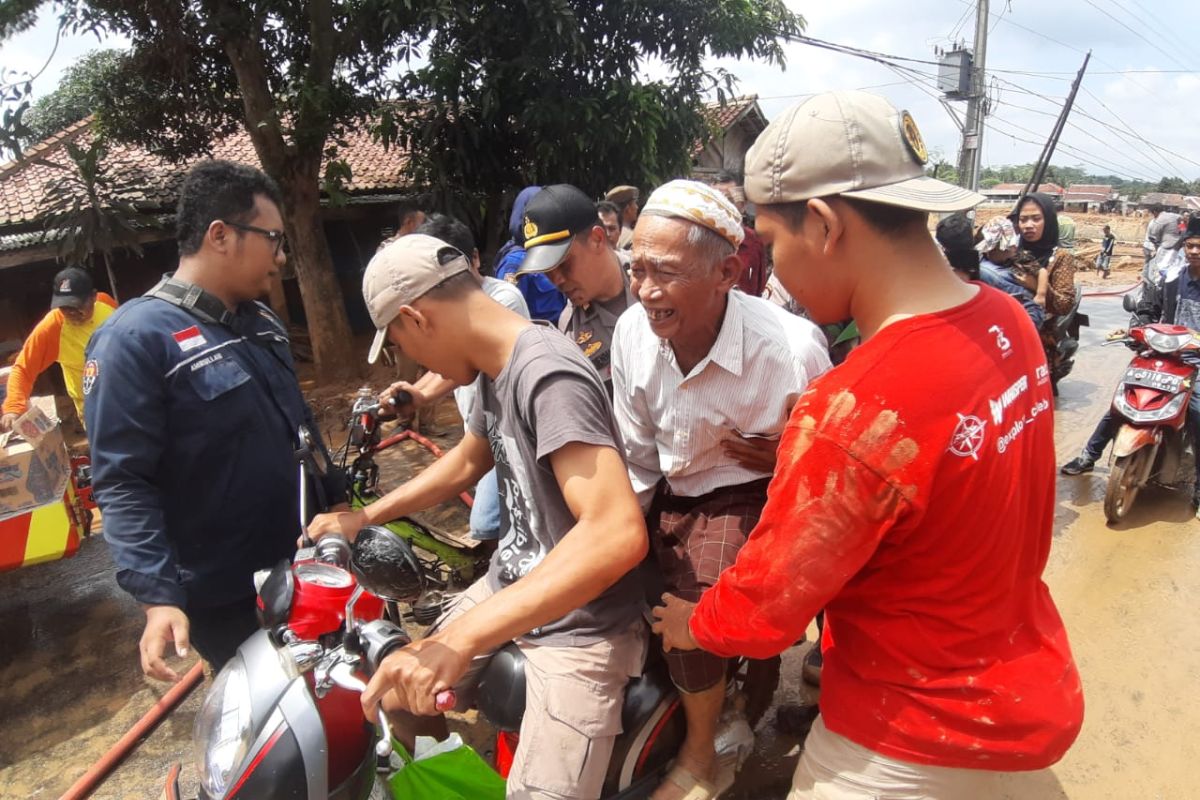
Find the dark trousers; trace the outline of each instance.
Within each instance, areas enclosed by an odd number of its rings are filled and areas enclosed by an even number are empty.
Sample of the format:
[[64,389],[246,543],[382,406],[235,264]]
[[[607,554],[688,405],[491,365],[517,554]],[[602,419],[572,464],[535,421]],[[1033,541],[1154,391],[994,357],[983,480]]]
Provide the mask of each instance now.
[[205,660],[209,662],[214,672],[218,672],[236,653],[238,647],[259,628],[256,612],[256,596],[251,596],[245,599],[219,606],[207,608],[188,608],[187,615],[189,619],[190,641]]

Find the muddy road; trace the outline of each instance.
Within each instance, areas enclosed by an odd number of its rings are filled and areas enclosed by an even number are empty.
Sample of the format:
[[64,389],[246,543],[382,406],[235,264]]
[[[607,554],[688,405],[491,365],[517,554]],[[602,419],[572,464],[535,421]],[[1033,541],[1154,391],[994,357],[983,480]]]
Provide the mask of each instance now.
[[[1200,729],[1200,711],[1192,700],[1200,680],[1200,625],[1195,612],[1200,603],[1200,525],[1192,519],[1186,492],[1147,491],[1121,526],[1107,527],[1101,509],[1106,469],[1102,462],[1094,474],[1059,480],[1054,546],[1046,577],[1067,624],[1084,683],[1087,711],[1082,735],[1063,761],[1052,770],[1012,776],[1007,783],[1010,798],[1167,799],[1199,797],[1189,766],[1200,762],[1200,745],[1191,733]],[[136,655],[142,617],[136,604],[116,588],[104,542],[93,536],[75,559],[0,575],[0,799],[58,798],[166,689],[142,677]],[[1058,463],[1076,455],[1099,417],[1129,356],[1122,347],[1100,348],[1103,334],[1127,321],[1116,298],[1088,298],[1083,305],[1094,326],[1085,332],[1075,372],[1064,382],[1056,415]],[[190,762],[191,728],[201,692],[197,690],[93,796],[107,800],[142,800],[157,796],[171,761]],[[729,797],[741,800],[783,798],[799,749],[799,741],[778,731],[771,712],[759,727],[759,749]],[[812,694],[800,681],[801,647],[786,654],[778,702],[811,702]],[[394,476],[419,466],[426,457],[415,449],[395,455]],[[436,522],[450,528],[457,512],[447,508]],[[184,784],[196,785],[190,765],[184,771]],[[434,424],[451,434],[452,429],[439,418]],[[468,723],[478,742],[481,725]]]

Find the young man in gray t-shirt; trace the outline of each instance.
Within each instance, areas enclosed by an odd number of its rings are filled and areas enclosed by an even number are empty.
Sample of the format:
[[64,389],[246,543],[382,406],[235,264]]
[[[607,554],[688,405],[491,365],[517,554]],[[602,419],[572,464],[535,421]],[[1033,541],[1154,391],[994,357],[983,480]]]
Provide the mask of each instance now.
[[631,572],[648,552],[647,530],[620,453],[620,440],[601,378],[576,346],[557,333],[536,326],[486,297],[460,252],[431,236],[409,235],[378,251],[364,274],[364,298],[378,332],[370,357],[373,361],[386,338],[423,366],[463,385],[479,377],[479,398],[462,442],[416,478],[362,510],[318,516],[308,529],[313,538],[336,530],[352,537],[365,525],[387,521],[452,498],[494,466],[498,470],[504,536],[487,574],[462,594],[431,635],[387,657],[362,696],[368,713],[383,699],[388,709],[435,715],[435,694],[453,686],[462,705],[469,703],[478,671],[497,648],[514,640],[526,655],[527,704],[507,793],[525,798],[598,798],[620,721],[624,685],[641,670],[646,644],[642,589]]

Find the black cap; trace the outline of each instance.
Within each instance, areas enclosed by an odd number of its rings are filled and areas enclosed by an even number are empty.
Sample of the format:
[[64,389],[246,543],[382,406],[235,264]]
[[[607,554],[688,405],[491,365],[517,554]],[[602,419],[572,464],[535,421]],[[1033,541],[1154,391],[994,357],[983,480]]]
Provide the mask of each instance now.
[[51,303],[51,308],[55,309],[64,307],[73,308],[79,308],[86,304],[94,292],[94,284],[90,275],[84,270],[74,267],[69,267],[62,270],[55,275]]
[[524,214],[524,232],[526,255],[517,274],[548,273],[560,264],[570,246],[572,236],[599,224],[594,202],[578,188],[567,184],[558,184],[545,187],[529,201]]
[[1200,237],[1200,215],[1194,214],[1189,218],[1183,238],[1187,239],[1188,238]]

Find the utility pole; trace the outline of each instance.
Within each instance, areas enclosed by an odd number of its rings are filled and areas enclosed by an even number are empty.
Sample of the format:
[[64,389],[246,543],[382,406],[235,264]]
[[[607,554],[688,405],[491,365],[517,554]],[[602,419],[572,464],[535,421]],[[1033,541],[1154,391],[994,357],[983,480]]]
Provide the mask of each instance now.
[[971,190],[978,190],[984,120],[987,114],[986,101],[986,80],[985,67],[989,12],[989,0],[978,0],[976,25],[967,109],[958,169],[960,185]]
[[1091,54],[1089,49],[1073,83],[1069,94],[1035,167],[1034,173],[1021,195],[1037,191],[1043,181],[1057,144],[1073,106],[1076,95],[1089,62]]

